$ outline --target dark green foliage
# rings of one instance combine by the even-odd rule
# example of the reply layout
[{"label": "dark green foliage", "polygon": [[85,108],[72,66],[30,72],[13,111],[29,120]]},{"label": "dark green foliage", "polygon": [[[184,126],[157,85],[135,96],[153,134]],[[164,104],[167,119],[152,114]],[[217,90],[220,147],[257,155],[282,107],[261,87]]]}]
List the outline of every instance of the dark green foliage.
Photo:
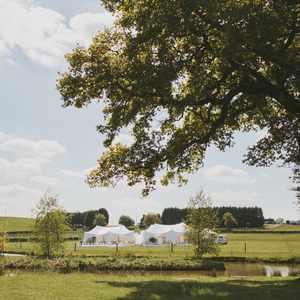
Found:
[{"label": "dark green foliage", "polygon": [[[224,214],[228,212],[231,213],[237,222],[231,227],[252,227],[250,228],[258,227],[262,227],[264,224],[264,218],[262,209],[258,207],[213,207],[216,211],[218,220],[218,226],[223,227],[227,227],[224,225],[223,218]],[[161,224],[176,224],[182,222],[188,223],[187,216],[187,208],[182,209],[174,207],[175,208],[167,208],[163,210],[161,218]]]},{"label": "dark green foliage", "polygon": [[125,215],[121,215],[123,216],[120,216],[119,220],[119,224],[121,224],[128,228],[132,228],[135,224],[134,220],[130,217]]},{"label": "dark green foliage", "polygon": [[[299,1],[273,0],[250,1],[214,0],[205,1],[159,0],[135,1],[102,0],[102,4],[116,17],[117,21],[113,27],[97,34],[88,49],[78,47],[66,56],[69,66],[68,71],[60,75],[57,87],[63,99],[64,106],[85,107],[92,102],[101,101],[104,116],[97,130],[105,136],[104,146],[107,150],[100,156],[96,167],[87,178],[91,187],[112,185],[124,179],[130,185],[145,183],[144,196],[156,186],[158,175],[162,184],[166,185],[176,180],[181,184],[186,182],[185,174],[197,171],[203,164],[207,149],[213,146],[222,151],[234,145],[234,133],[262,129],[267,133],[247,153],[245,161],[251,165],[268,166],[276,162],[288,164],[299,162],[300,142],[300,58]],[[124,128],[131,134],[132,141],[125,144],[118,143],[117,138]]]},{"label": "dark green foliage", "polygon": [[169,208],[165,208],[162,213],[161,218],[161,223],[164,224],[168,225],[177,224],[183,222],[185,222],[187,213],[187,209],[182,209],[175,207],[171,207]]},{"label": "dark green foliage", "polygon": [[85,227],[89,229],[93,227],[95,221],[96,215],[100,213],[104,216],[106,220],[106,224],[110,223],[109,222],[109,216],[108,211],[104,208],[102,208],[98,210],[91,210],[83,212],[68,213],[69,221],[71,226],[75,229],[81,227]]},{"label": "dark green foliage", "polygon": [[156,244],[158,242],[157,238],[153,237],[152,236],[149,240],[150,243]]},{"label": "dark green foliage", "polygon": [[223,218],[224,214],[228,212],[231,213],[237,222],[238,223],[232,227],[262,227],[264,224],[264,218],[262,209],[258,207],[215,207],[214,209],[216,210],[218,219],[219,221],[219,226],[224,227],[225,227]]},{"label": "dark green foliage", "polygon": [[107,224],[106,219],[104,215],[100,213],[97,213],[94,220],[93,225],[96,226],[106,226]]}]

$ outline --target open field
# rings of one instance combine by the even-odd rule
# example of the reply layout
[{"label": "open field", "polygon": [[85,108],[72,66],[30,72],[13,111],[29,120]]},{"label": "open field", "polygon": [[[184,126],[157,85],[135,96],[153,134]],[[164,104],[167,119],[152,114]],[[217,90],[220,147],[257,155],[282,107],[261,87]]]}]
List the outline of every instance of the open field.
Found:
[{"label": "open field", "polygon": [[300,233],[300,225],[296,225],[282,224],[283,225],[276,226],[271,230],[273,231],[299,231]]},{"label": "open field", "polygon": [[[261,234],[257,233],[245,233],[241,234],[233,233],[227,235],[229,241],[227,245],[220,245],[220,256],[225,257],[242,257],[267,259],[271,258],[286,259],[300,257],[300,234],[287,234],[265,233]],[[124,256],[147,256],[165,258],[172,256],[174,258],[183,258],[193,255],[192,246],[176,246],[174,253],[170,253],[170,247],[168,246],[145,247],[141,246],[130,246],[119,249],[119,255]],[[67,241],[65,244],[65,250],[66,254],[70,254],[78,256],[114,256],[116,251],[115,248],[107,248],[103,247],[99,248],[78,248],[79,242]],[[29,252],[36,251],[34,244],[25,242],[21,243],[17,242],[18,243],[6,243],[6,251],[23,252]],[[77,249],[75,250],[75,243]]]},{"label": "open field", "polygon": [[30,218],[12,217],[1,217],[0,215],[0,231],[4,230],[7,231],[31,231],[33,226],[34,220]]},{"label": "open field", "polygon": [[300,296],[300,288],[299,279],[295,278],[275,278],[251,277],[242,279],[201,277],[193,275],[184,274],[175,276],[169,275],[149,275],[145,276],[129,275],[89,274],[75,273],[71,274],[43,273],[21,273],[10,276],[0,276],[0,299],[28,300],[47,300],[51,299],[60,300],[62,299],[67,300],[79,299],[92,300],[96,299],[107,300],[169,300],[173,299],[188,300],[214,299],[233,300],[237,299],[250,300],[254,299],[259,300],[283,300],[287,299],[292,300],[298,300]]}]

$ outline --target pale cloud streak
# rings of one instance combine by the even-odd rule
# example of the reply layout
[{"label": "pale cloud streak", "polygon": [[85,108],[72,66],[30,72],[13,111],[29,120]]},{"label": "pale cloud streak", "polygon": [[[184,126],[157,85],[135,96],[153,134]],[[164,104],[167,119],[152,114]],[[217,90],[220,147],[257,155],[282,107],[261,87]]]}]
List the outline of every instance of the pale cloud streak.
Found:
[{"label": "pale cloud streak", "polygon": [[206,179],[208,180],[225,183],[232,184],[240,184],[244,183],[247,184],[251,184],[255,182],[255,179],[251,178],[246,172],[240,169],[225,165],[216,165],[205,169],[201,170],[200,174]]}]

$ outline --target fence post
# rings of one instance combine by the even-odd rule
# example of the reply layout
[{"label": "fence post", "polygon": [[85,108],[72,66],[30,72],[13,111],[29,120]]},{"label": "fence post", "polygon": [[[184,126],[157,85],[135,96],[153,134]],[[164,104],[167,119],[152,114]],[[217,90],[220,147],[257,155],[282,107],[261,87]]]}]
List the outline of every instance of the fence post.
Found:
[{"label": "fence post", "polygon": [[119,251],[118,242],[116,244],[116,252],[115,253],[117,257]]},{"label": "fence post", "polygon": [[244,251],[246,257],[247,251],[247,246],[245,241],[244,244]]}]

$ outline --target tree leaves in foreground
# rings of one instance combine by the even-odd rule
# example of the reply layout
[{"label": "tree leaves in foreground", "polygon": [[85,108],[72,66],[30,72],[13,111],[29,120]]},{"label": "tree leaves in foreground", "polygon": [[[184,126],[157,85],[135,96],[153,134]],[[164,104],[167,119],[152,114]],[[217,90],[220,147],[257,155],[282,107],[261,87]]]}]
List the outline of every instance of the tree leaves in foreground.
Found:
[{"label": "tree leaves in foreground", "polygon": [[[114,25],[95,36],[89,48],[78,47],[66,56],[69,66],[68,72],[60,75],[57,85],[65,106],[85,107],[94,101],[101,101],[105,118],[98,127],[98,131],[105,136],[104,145],[107,149],[99,158],[97,167],[87,176],[90,186],[108,186],[125,178],[130,186],[141,182],[145,184],[144,195],[153,189],[158,174],[163,185],[175,180],[181,183],[185,182],[184,174],[195,171],[202,166],[206,151],[211,145],[222,151],[233,145],[234,133],[262,129],[267,134],[250,148],[244,159],[249,165],[268,166],[278,161],[287,164],[299,163],[300,149],[300,10],[299,1],[289,0],[232,1],[226,0],[171,1],[159,0],[132,1],[102,0],[102,4],[117,18]],[[132,140],[121,144],[118,135],[129,132]]]},{"label": "tree leaves in foreground", "polygon": [[65,234],[69,229],[67,222],[67,218],[65,213],[62,208],[58,206],[57,198],[46,193],[41,199],[37,206],[35,210],[36,215],[34,229],[37,241],[38,244],[43,255],[47,257],[51,257],[63,254],[64,248],[64,244]]},{"label": "tree leaves in foreground", "polygon": [[218,254],[218,247],[216,243],[217,234],[213,231],[216,229],[218,221],[216,212],[211,205],[211,200],[201,191],[194,197],[189,200],[188,217],[187,215],[188,222],[187,239],[193,244],[195,256],[198,257],[202,257],[203,255],[208,253],[213,254]]}]

